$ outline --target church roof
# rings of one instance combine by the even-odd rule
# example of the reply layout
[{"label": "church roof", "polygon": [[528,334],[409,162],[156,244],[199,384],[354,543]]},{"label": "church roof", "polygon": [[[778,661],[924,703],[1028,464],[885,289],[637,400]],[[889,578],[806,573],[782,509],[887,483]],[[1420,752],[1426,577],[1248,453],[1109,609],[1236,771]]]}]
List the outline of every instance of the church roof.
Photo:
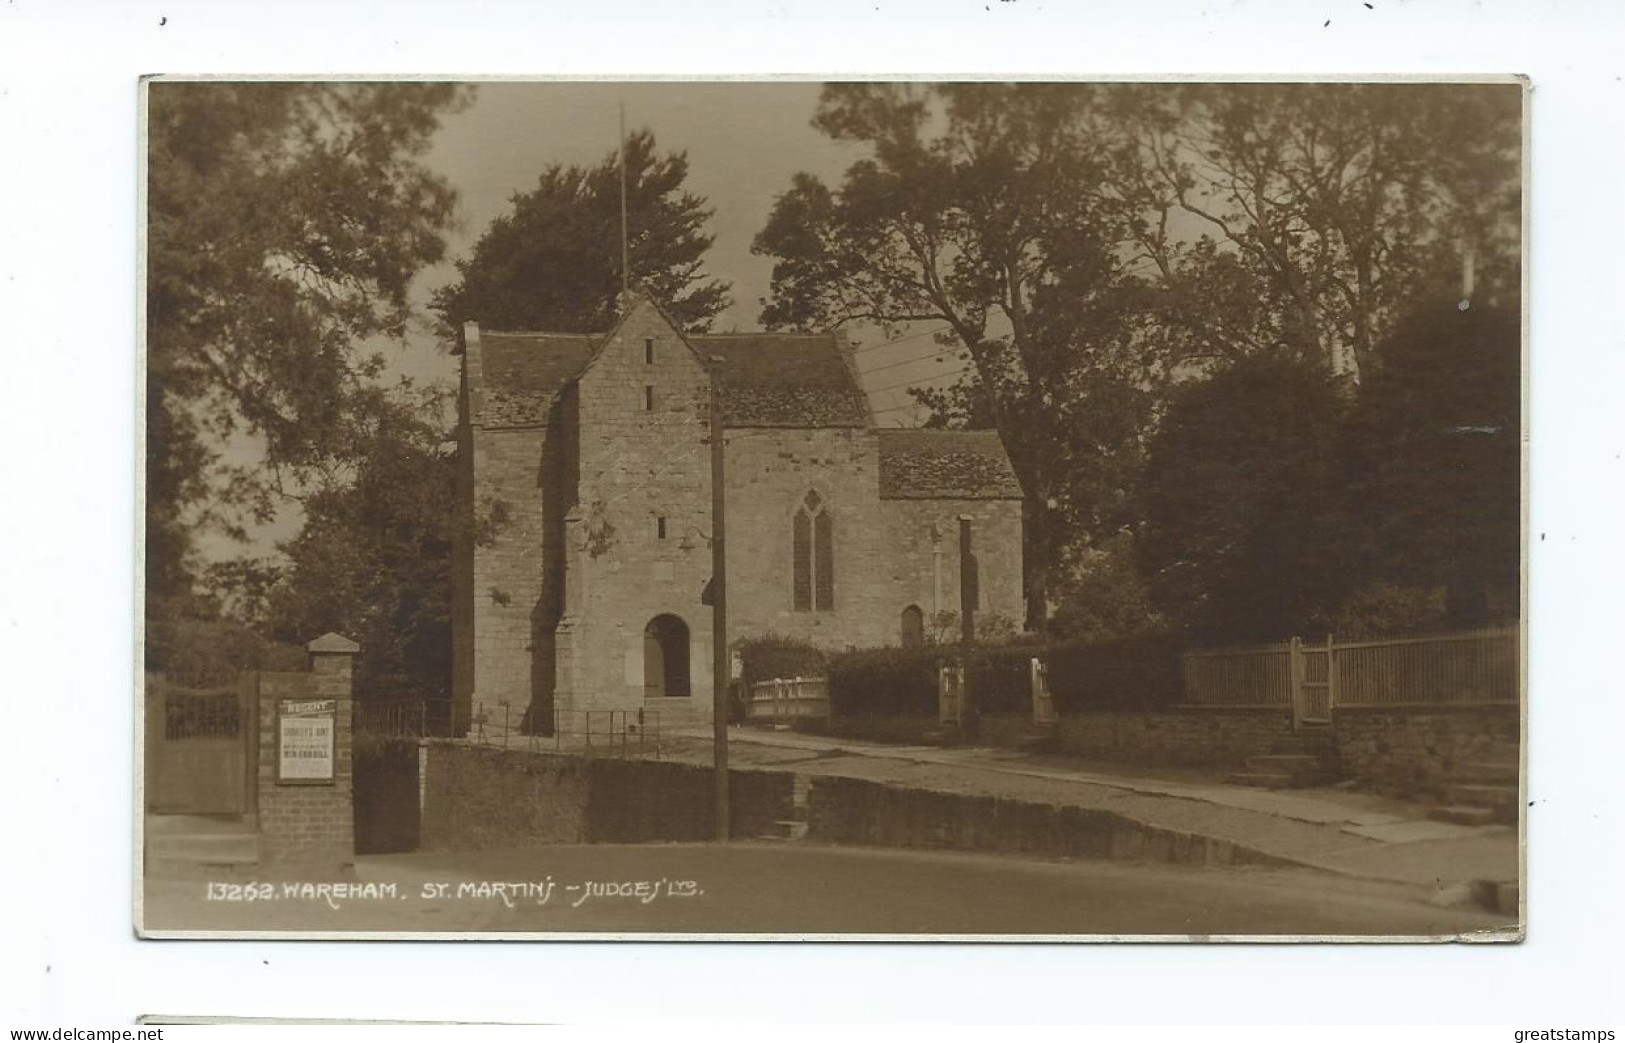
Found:
[{"label": "church roof", "polygon": [[[686,335],[687,341],[702,358],[720,357],[724,421],[730,427],[864,427],[868,422],[867,401],[845,359],[839,334],[754,334]],[[518,427],[546,425],[556,393],[584,371],[602,336],[484,331],[480,332],[481,406],[476,421],[487,427]]]},{"label": "church roof", "polygon": [[477,421],[489,427],[546,425],[553,400],[561,388],[580,373],[596,348],[600,338],[584,335],[482,331],[480,337],[482,364],[482,406]]},{"label": "church roof", "polygon": [[760,334],[697,335],[686,338],[703,358],[720,357],[724,422],[732,427],[862,427],[868,424],[867,400],[845,360],[839,334]]},{"label": "church roof", "polygon": [[886,499],[1020,499],[1023,493],[997,431],[884,428],[878,430],[880,498]]}]

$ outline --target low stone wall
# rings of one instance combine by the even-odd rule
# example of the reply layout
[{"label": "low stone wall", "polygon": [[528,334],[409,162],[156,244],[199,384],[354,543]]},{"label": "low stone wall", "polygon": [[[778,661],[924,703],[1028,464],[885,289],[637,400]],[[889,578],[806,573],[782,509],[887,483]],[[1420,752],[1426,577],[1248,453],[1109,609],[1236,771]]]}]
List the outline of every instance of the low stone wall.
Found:
[{"label": "low stone wall", "polygon": [[1233,768],[1242,766],[1248,757],[1268,752],[1274,743],[1292,732],[1291,714],[1287,711],[1182,708],[1162,713],[1089,712],[1067,715],[1059,723],[1058,747],[1063,752],[1102,760],[1199,767]]},{"label": "low stone wall", "polygon": [[1287,861],[1235,842],[1148,825],[1110,811],[934,792],[842,777],[825,776],[814,779],[809,795],[809,838],[830,843],[887,847],[985,851],[1047,857],[1158,861],[1189,865],[1287,865]]},{"label": "low stone wall", "polygon": [[[420,850],[457,850],[570,843],[699,841],[713,839],[712,797],[713,775],[709,768],[667,762],[587,758],[443,742],[428,744],[423,752]],[[790,817],[793,804],[793,776],[784,772],[731,771],[730,816],[734,836],[760,836],[775,822]]]},{"label": "low stone wall", "polygon": [[[1288,711],[1183,708],[1161,713],[1087,712],[1063,716],[1056,732],[1055,751],[1094,759],[1131,763],[1222,768],[1241,767],[1249,756],[1268,752],[1276,740],[1291,733],[1291,717]],[[864,717],[837,718],[805,728],[825,735],[917,745],[940,726],[930,717]],[[1032,737],[1036,730],[1029,716],[1024,715],[989,715],[979,718],[975,743],[997,747],[1017,747]]]},{"label": "low stone wall", "polygon": [[1339,707],[1334,713],[1334,731],[1343,775],[1388,795],[1427,800],[1440,800],[1462,761],[1493,759],[1496,749],[1515,748],[1520,740],[1520,716],[1516,705],[1482,705],[1391,708]]}]

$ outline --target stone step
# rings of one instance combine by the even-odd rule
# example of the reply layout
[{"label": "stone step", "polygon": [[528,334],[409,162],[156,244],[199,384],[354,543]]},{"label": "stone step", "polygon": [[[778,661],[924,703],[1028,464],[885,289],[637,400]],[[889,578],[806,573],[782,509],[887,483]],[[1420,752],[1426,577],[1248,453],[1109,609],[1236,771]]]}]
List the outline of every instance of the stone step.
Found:
[{"label": "stone step", "polygon": [[1229,784],[1264,788],[1291,788],[1302,785],[1294,774],[1281,772],[1235,772],[1224,775],[1224,781]]},{"label": "stone step", "polygon": [[779,820],[772,824],[759,838],[763,839],[793,841],[803,839],[808,833],[808,822],[799,820]]},{"label": "stone step", "polygon": [[1491,784],[1467,783],[1455,783],[1446,787],[1446,797],[1451,805],[1479,807],[1496,809],[1515,808],[1518,798],[1518,792],[1515,786]]},{"label": "stone step", "polygon": [[1431,808],[1428,813],[1428,818],[1435,821],[1471,826],[1490,825],[1495,823],[1497,817],[1494,809],[1474,806],[1443,806]]},{"label": "stone step", "polygon": [[1458,762],[1452,772],[1452,780],[1464,783],[1499,783],[1516,785],[1520,767],[1516,761],[1505,763],[1500,761],[1468,760]]}]

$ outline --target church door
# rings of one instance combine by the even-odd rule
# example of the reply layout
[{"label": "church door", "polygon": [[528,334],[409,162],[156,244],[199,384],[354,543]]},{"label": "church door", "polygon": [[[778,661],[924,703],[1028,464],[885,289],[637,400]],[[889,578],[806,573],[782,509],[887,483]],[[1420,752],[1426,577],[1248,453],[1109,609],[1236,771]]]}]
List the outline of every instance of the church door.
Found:
[{"label": "church door", "polygon": [[689,633],[687,625],[675,615],[663,614],[652,619],[646,627],[644,637],[644,680],[645,698],[686,697],[691,694],[689,674]]},{"label": "church door", "polygon": [[901,646],[908,649],[922,648],[924,644],[923,611],[917,606],[911,605],[903,610],[901,617]]}]

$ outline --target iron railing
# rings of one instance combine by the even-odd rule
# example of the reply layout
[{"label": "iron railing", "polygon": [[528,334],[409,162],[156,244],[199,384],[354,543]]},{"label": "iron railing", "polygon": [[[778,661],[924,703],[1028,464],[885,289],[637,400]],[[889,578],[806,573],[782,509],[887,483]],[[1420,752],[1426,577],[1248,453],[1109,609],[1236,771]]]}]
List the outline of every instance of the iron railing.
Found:
[{"label": "iron railing", "polygon": [[450,700],[417,698],[372,700],[361,698],[354,705],[353,721],[356,735],[384,739],[453,738],[475,744],[536,751],[584,752],[593,755],[660,756],[662,737],[659,711],[643,709],[553,710],[543,723],[547,727],[537,727],[536,714],[504,703],[492,704],[477,701],[459,711]]}]

